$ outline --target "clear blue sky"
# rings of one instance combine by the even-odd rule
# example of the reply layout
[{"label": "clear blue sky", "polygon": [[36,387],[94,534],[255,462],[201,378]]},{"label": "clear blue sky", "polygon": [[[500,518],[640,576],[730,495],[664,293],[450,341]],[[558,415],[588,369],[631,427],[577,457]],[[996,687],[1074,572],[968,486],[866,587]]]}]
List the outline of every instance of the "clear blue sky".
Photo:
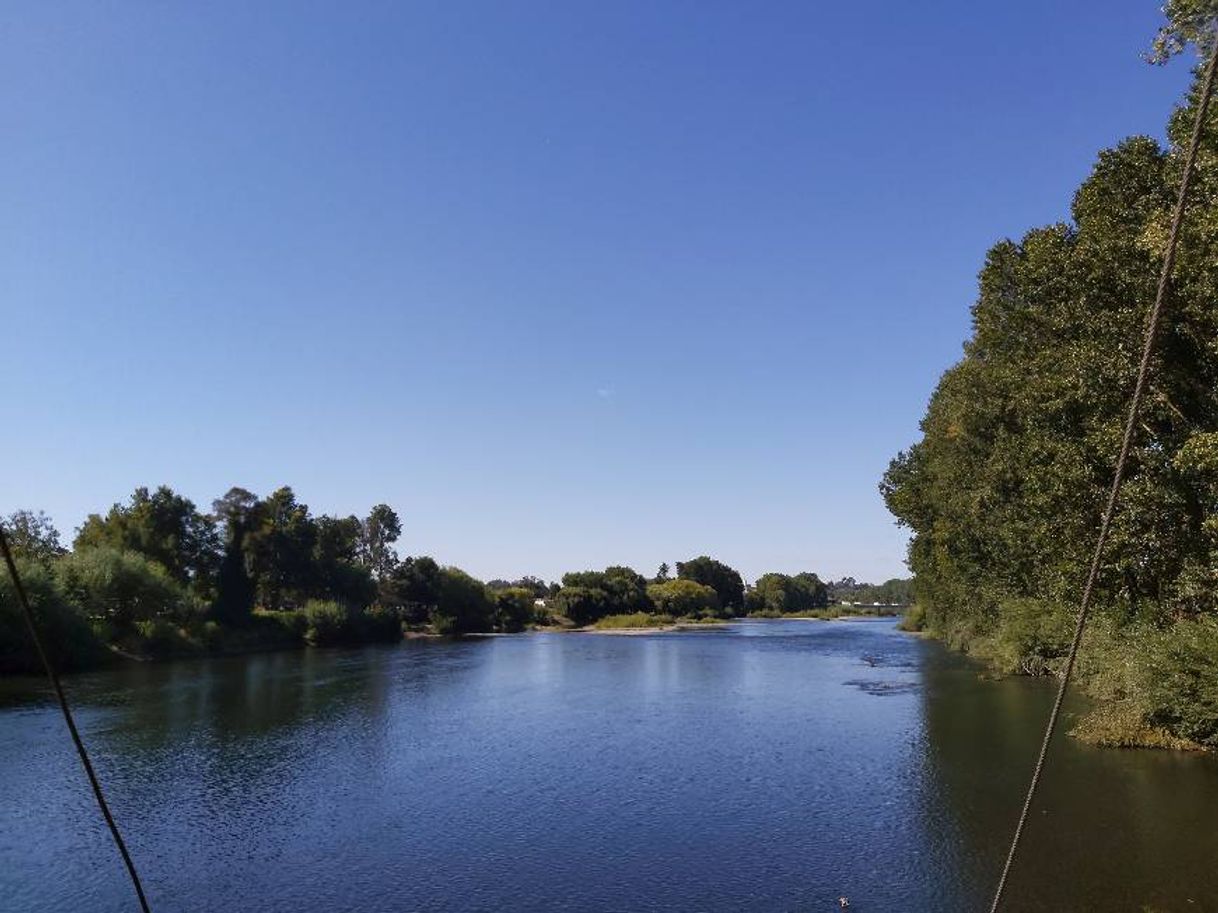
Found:
[{"label": "clear blue sky", "polygon": [[994,240],[1067,217],[1070,196],[1100,149],[1136,132],[1158,135],[1187,81],[1187,61],[1158,70],[1139,60],[1159,21],[1155,0],[906,3],[524,2],[47,3],[37,0],[0,7],[0,372],[4,382],[0,509],[45,508],[65,533],[141,484],[168,484],[205,506],[234,483],[262,493],[288,483],[315,512],[359,513],[384,500],[404,517],[403,548],[490,578],[628,563],[650,574],[658,564],[709,552],[753,576],[770,569],[878,579],[903,573],[904,541],[875,489],[890,456],[914,440],[928,393],[960,352],[981,259]]}]

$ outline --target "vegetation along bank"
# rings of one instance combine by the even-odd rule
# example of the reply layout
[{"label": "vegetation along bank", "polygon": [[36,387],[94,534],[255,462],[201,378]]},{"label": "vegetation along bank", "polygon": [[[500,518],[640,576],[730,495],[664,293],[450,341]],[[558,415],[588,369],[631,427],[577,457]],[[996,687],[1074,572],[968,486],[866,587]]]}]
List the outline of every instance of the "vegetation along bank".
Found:
[{"label": "vegetation along bank", "polygon": [[[1153,298],[1198,88],[1197,79],[1169,120],[1167,148],[1147,136],[1132,137],[1100,153],[1090,175],[1075,192],[1070,221],[1041,227],[992,247],[981,270],[972,331],[961,360],[943,375],[928,405],[919,441],[893,460],[881,486],[888,507],[913,533],[908,562],[915,574],[918,609],[906,620],[1008,673],[1055,675],[1062,668],[1137,369],[1144,316]],[[1084,689],[1099,699],[1075,732],[1100,744],[1218,747],[1218,109],[1210,106],[1151,382],[1097,595],[1098,610],[1084,644],[1080,672]],[[1194,37],[1191,15],[1206,4],[1178,2],[1167,5],[1173,22],[1155,47],[1163,57]]]},{"label": "vegetation along bank", "polygon": [[[394,547],[401,534],[401,519],[388,505],[376,505],[365,517],[313,515],[288,486],[263,497],[233,487],[204,514],[189,500],[165,487],[137,489],[127,501],[86,519],[68,550],[46,515],[22,509],[3,520],[48,647],[60,669],[79,669],[122,658],[150,658],[288,647],[400,640],[405,634],[450,635],[522,631],[532,627],[626,629],[713,622],[748,613],[764,617],[841,612],[830,603],[904,599],[909,581],[891,581],[876,587],[849,579],[826,585],[816,574],[765,574],[749,587],[736,570],[706,556],[676,563],[675,576],[665,563],[651,579],[627,567],[567,573],[559,585],[532,577],[483,583],[456,567],[444,567],[428,556],[399,558]],[[39,671],[9,577],[0,574],[0,672],[19,673]]]}]

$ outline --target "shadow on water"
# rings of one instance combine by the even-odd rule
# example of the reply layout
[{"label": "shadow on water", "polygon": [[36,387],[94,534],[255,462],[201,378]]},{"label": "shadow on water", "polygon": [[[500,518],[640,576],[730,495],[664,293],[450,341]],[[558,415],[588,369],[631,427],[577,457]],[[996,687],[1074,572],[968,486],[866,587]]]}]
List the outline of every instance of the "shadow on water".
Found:
[{"label": "shadow on water", "polygon": [[[1003,907],[1011,911],[1145,911],[1218,910],[1218,766],[1212,758],[1170,752],[1095,749],[1066,736],[1056,739]],[[928,845],[953,844],[959,849],[951,855],[962,885],[961,909],[986,909],[1018,814],[1053,698],[1055,682],[1014,679],[982,681],[975,666],[933,644],[934,658],[924,666],[928,796],[932,804],[927,819],[939,833],[928,837]],[[1069,702],[1063,732],[1084,705],[1077,699]]]}]

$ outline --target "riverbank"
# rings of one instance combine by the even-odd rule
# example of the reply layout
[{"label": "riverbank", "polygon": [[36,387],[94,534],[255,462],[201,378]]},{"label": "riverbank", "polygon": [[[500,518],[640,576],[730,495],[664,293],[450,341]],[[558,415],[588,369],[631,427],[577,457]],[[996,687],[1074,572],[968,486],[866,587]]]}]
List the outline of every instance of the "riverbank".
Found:
[{"label": "riverbank", "polygon": [[[1218,750],[1218,625],[1208,621],[1180,621],[1167,628],[1135,623],[1121,624],[1113,617],[1100,613],[1092,620],[1083,642],[1073,680],[1074,690],[1088,700],[1088,706],[1068,730],[1071,736],[1087,744],[1107,748],[1137,748],[1212,753]],[[1000,618],[990,630],[940,628],[929,623],[927,613],[913,606],[897,627],[908,633],[937,640],[974,660],[985,677],[1059,678],[1063,672],[1071,633],[1071,615],[1067,609],[1028,601]]]}]

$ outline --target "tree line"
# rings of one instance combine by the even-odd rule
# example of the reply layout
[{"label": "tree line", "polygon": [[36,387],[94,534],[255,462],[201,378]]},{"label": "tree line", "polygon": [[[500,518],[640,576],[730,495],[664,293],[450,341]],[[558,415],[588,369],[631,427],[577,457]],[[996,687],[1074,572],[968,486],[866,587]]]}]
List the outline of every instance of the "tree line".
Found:
[{"label": "tree line", "polygon": [[[920,440],[893,460],[880,486],[890,511],[913,532],[908,561],[915,574],[920,625],[1012,671],[1049,674],[1060,670],[1109,485],[1138,366],[1145,315],[1155,293],[1199,90],[1196,77],[1182,104],[1168,119],[1168,146],[1139,135],[1101,152],[1073,199],[1070,221],[1041,227],[992,246],[984,263],[963,358],[943,375],[927,406]],[[1100,741],[1147,742],[1157,732],[1218,747],[1218,447],[1218,110],[1211,106],[1201,136],[1200,153],[1148,391],[1096,596],[1100,611],[1086,646],[1084,679],[1104,703],[1084,726]],[[1155,46],[1162,56],[1177,50],[1215,22],[1213,1],[1177,0],[1166,7],[1171,19]]]},{"label": "tree line", "polygon": [[[395,547],[402,533],[402,520],[390,506],[378,503],[364,517],[315,514],[286,485],[263,497],[236,486],[214,501],[208,513],[167,486],[137,488],[127,500],[86,518],[67,549],[46,515],[22,509],[3,521],[37,613],[61,666],[87,666],[111,651],[170,655],[193,651],[247,649],[299,642],[319,645],[397,639],[412,631],[444,635],[521,631],[538,624],[592,625],[623,616],[706,621],[742,615],[799,614],[828,607],[833,597],[816,574],[765,574],[748,587],[737,570],[705,555],[661,567],[651,579],[623,566],[567,573],[558,584],[532,577],[482,582],[457,567],[443,566],[430,556],[399,556]],[[30,669],[34,659],[7,574],[0,583],[0,671]]]}]

